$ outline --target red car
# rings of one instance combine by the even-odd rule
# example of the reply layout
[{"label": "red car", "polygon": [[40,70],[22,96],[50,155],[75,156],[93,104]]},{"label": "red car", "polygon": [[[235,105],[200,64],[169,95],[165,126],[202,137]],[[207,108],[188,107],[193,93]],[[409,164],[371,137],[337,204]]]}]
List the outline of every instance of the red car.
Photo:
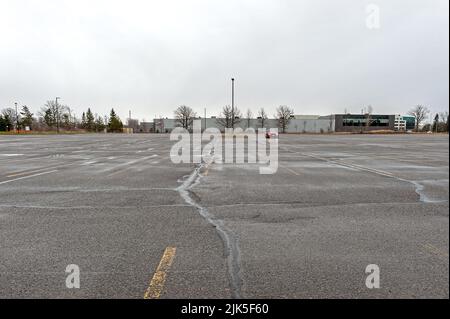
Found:
[{"label": "red car", "polygon": [[269,131],[265,133],[267,134],[265,135],[267,139],[274,138],[278,138],[278,133],[273,132]]}]

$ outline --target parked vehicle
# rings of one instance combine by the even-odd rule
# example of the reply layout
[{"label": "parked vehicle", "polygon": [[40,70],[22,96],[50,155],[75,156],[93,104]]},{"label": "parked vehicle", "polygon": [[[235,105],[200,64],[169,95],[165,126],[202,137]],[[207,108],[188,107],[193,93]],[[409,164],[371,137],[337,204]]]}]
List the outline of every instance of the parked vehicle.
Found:
[{"label": "parked vehicle", "polygon": [[273,132],[269,131],[267,132],[266,133],[266,137],[267,139],[274,138],[278,138],[278,133]]}]

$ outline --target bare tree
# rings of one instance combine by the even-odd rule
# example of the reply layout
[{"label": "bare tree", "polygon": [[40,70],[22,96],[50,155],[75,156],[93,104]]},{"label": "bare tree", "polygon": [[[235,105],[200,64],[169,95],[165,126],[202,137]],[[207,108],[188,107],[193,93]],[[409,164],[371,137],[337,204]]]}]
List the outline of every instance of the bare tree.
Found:
[{"label": "bare tree", "polygon": [[196,116],[196,114],[193,110],[193,109],[187,106],[183,105],[181,105],[176,109],[174,113],[175,115],[176,121],[179,125],[185,129],[189,130],[192,126],[193,121]]},{"label": "bare tree", "polygon": [[291,119],[294,114],[294,109],[287,106],[283,105],[278,107],[276,111],[277,113],[276,118],[277,116],[279,126],[282,130],[284,134],[288,125]]},{"label": "bare tree", "polygon": [[429,112],[428,108],[426,106],[420,105],[418,105],[416,106],[407,113],[415,118],[416,126],[416,132],[420,131],[419,130],[420,125],[427,116],[427,115]]},{"label": "bare tree", "polygon": [[222,111],[218,118],[216,120],[217,124],[224,128],[233,128],[236,124],[240,123],[241,118],[241,114],[240,110],[235,107],[233,111],[232,106],[226,105],[228,106],[223,107]]},{"label": "bare tree", "polygon": [[62,127],[68,130],[72,130],[77,128],[77,124],[74,112],[69,106],[65,105],[58,105],[59,108],[60,106],[60,120]]},{"label": "bare tree", "polygon": [[46,103],[39,113],[39,115],[43,117],[45,123],[48,127],[52,128],[56,126],[58,127],[61,122],[61,119],[65,117],[66,114],[70,112],[70,108],[68,106],[57,103],[53,100],[51,100],[46,102]]},{"label": "bare tree", "polygon": [[250,128],[250,124],[252,116],[252,113],[250,109],[248,109],[246,113],[247,127],[248,128]]},{"label": "bare tree", "polygon": [[440,122],[441,130],[444,132],[448,132],[449,128],[448,127],[449,114],[448,111],[444,111],[446,112],[442,112],[439,114],[440,118]]},{"label": "bare tree", "polygon": [[265,126],[265,124],[268,118],[268,116],[264,109],[265,108],[260,108],[260,110],[258,112],[258,119],[261,125],[261,128],[264,128]]},{"label": "bare tree", "polygon": [[16,114],[15,109],[11,108],[6,108],[2,110],[2,113],[5,120],[8,124],[8,128],[9,130],[16,129],[16,126],[17,124],[20,120],[19,114]]}]

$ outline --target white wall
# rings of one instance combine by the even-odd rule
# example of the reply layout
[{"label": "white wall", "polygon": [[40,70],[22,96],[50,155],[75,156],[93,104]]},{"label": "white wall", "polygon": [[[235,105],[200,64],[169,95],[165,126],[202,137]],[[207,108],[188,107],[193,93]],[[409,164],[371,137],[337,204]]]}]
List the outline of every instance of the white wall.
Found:
[{"label": "white wall", "polygon": [[288,133],[323,133],[334,132],[334,120],[326,119],[308,119],[300,120],[292,119],[289,124],[287,130]]},{"label": "white wall", "polygon": [[[287,128],[286,133],[323,133],[334,132],[335,127],[334,120],[326,119],[291,119]],[[281,132],[281,128],[278,127],[278,120],[274,119],[266,119],[264,125],[265,128],[278,128],[279,132]],[[206,118],[206,127],[209,128],[213,127],[218,128],[222,130],[223,128],[217,124],[217,119],[213,118]],[[164,128],[170,131],[177,125],[174,119],[164,119]],[[257,119],[250,119],[250,127],[256,130],[261,127],[261,121]],[[247,119],[241,119],[240,123],[237,124],[236,127],[240,127],[244,130],[248,128],[248,123]],[[202,129],[205,129],[205,119],[201,119],[201,123]]]}]

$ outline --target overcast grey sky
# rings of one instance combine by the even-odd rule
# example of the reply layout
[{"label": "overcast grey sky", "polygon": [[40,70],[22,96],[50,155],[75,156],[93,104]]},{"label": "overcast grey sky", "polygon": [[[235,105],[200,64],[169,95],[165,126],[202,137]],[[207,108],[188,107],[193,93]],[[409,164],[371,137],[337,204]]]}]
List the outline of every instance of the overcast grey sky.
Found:
[{"label": "overcast grey sky", "polygon": [[[449,110],[449,0],[383,0],[375,1],[353,0],[185,0],[136,1],[89,0],[0,0],[0,108],[12,106],[15,101],[30,106],[35,112],[49,99],[60,96],[62,102],[74,108],[78,115],[88,107],[101,114],[106,114],[113,106],[124,119],[131,108],[134,117],[150,120],[155,116],[173,116],[173,111],[180,103],[190,106],[201,115],[205,106],[209,115],[217,115],[223,105],[230,104],[230,77],[236,77],[236,105],[243,110],[264,107],[271,116],[279,104],[294,106],[295,114],[318,114],[341,113],[346,109],[358,113],[364,105],[371,104],[376,113],[406,113],[412,105],[426,104],[434,111]],[[380,7],[380,29],[368,29],[366,7],[371,2]]]}]

